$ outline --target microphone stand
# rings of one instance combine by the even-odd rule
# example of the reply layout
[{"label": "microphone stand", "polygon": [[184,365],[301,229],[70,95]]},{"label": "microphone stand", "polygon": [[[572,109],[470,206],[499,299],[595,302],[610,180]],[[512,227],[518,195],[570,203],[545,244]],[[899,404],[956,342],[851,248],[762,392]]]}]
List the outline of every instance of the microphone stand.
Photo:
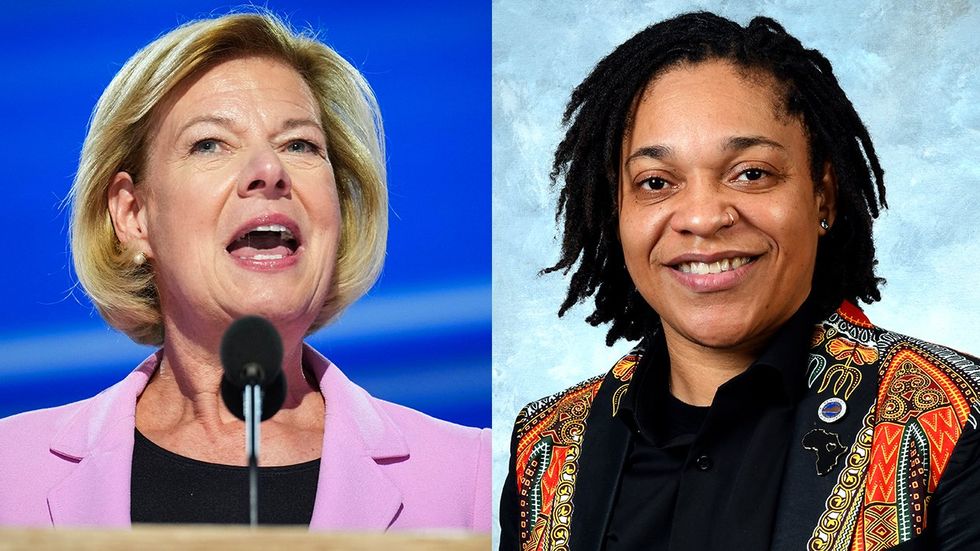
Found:
[{"label": "microphone stand", "polygon": [[258,526],[258,462],[260,435],[260,427],[262,408],[262,390],[260,385],[256,383],[259,367],[255,363],[245,366],[246,376],[250,382],[245,385],[243,393],[243,406],[246,429],[245,440],[249,474],[249,499],[250,525],[253,529]]},{"label": "microphone stand", "polygon": [[246,316],[232,322],[222,338],[220,352],[224,375],[220,386],[221,398],[233,415],[245,422],[245,448],[249,477],[249,513],[250,527],[258,527],[260,422],[271,417],[282,407],[286,392],[286,381],[281,369],[283,353],[281,338],[275,328],[269,321],[257,316]]}]

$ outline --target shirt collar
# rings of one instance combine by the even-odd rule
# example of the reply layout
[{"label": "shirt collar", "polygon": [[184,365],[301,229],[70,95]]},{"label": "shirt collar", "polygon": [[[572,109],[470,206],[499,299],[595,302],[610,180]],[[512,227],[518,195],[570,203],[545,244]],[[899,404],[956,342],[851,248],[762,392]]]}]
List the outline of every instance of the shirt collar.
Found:
[{"label": "shirt collar", "polygon": [[[797,403],[805,393],[805,367],[817,311],[808,299],[775,334],[758,359],[743,374],[731,379],[735,381],[751,371],[753,376],[758,376],[762,370],[765,377],[777,377],[777,387],[783,391],[778,398]],[[653,334],[645,338],[642,347],[646,351],[642,355],[616,415],[629,425],[631,429],[648,431],[647,423],[642,423],[641,400],[650,403],[661,402],[670,398],[668,384],[670,361],[662,328],[658,328]],[[657,434],[648,434],[655,442],[660,439]]]},{"label": "shirt collar", "polygon": [[805,371],[816,314],[816,310],[808,299],[775,334],[763,352],[750,368],[757,366],[767,366],[779,374],[784,397],[794,403],[802,398],[806,390]]}]

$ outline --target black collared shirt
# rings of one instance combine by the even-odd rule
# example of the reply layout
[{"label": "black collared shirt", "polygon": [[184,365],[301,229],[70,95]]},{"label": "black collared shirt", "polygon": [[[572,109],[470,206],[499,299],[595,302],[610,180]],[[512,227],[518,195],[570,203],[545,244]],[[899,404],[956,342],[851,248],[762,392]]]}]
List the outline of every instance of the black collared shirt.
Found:
[{"label": "black collared shirt", "polygon": [[651,339],[615,418],[629,427],[633,434],[603,545],[607,551],[630,550],[657,550],[768,549],[787,451],[794,424],[795,407],[805,391],[806,354],[815,319],[805,306],[779,330],[761,356],[746,371],[720,386],[710,407],[687,406],[672,396],[668,390],[669,360],[662,333]]}]

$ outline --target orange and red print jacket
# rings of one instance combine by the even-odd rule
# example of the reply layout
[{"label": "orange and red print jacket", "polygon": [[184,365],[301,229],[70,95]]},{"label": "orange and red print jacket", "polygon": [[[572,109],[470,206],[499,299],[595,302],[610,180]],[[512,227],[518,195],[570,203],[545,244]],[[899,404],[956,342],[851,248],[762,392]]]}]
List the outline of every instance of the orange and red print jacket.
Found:
[{"label": "orange and red print jacket", "polygon": [[[808,389],[798,408],[771,540],[773,549],[878,551],[901,545],[898,549],[980,549],[980,432],[977,427],[980,398],[980,361],[957,351],[878,328],[855,306],[847,302],[814,327],[806,370]],[[517,417],[512,439],[511,471],[505,485],[500,524],[512,523],[504,533],[517,535],[517,543],[503,537],[501,549],[517,548],[521,551],[600,550],[619,477],[615,468],[595,468],[603,457],[624,457],[629,431],[608,430],[643,352],[640,347],[618,361],[609,372],[525,407]],[[820,473],[814,471],[814,452],[798,444],[814,431],[827,426],[818,417],[823,405],[838,400],[845,404],[851,421],[833,425],[842,445],[837,462]]]}]

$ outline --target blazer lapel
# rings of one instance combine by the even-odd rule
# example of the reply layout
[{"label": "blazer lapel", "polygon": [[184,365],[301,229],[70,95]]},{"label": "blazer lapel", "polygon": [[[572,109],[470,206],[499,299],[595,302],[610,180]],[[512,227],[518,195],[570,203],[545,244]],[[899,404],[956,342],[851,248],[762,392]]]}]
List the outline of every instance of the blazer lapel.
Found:
[{"label": "blazer lapel", "polygon": [[614,411],[630,380],[636,357],[627,356],[633,363],[628,368],[628,373],[623,373],[624,359],[606,376],[595,397],[586,424],[578,467],[579,472],[589,474],[577,478],[574,490],[573,505],[568,549],[579,551],[601,549],[606,528],[613,507],[621,472],[630,443],[631,434],[626,424],[614,419]]},{"label": "blazer lapel", "polygon": [[[385,530],[395,521],[402,505],[402,493],[387,477],[380,465],[407,460],[410,454],[407,444],[393,423],[384,412],[373,405],[367,393],[349,381],[338,368],[307,346],[304,356],[318,378],[326,406],[322,458],[311,529]],[[131,478],[136,400],[157,367],[158,357],[154,354],[124,380],[91,400],[76,413],[52,441],[51,452],[75,466],[67,477],[49,492],[48,505],[54,526],[92,525],[122,527],[131,526]]]},{"label": "blazer lapel", "polygon": [[48,492],[48,506],[54,526],[100,526],[125,527],[131,524],[130,489],[135,423],[135,403],[157,366],[157,355],[152,355],[122,381],[92,399],[77,411],[53,439],[50,448],[52,453],[75,466],[65,479]]},{"label": "blazer lapel", "polygon": [[129,473],[132,463],[132,442],[128,447],[121,445],[111,450],[97,452],[81,459],[76,468],[68,478],[49,492],[48,503],[53,526],[80,526],[129,527],[131,522],[130,483]]},{"label": "blazer lapel", "polygon": [[[844,517],[850,508],[848,500],[860,498],[866,470],[853,463],[866,456],[865,447],[870,441],[870,419],[876,399],[881,361],[878,339],[879,332],[855,306],[845,303],[840,309],[815,327],[807,370],[808,391],[797,407],[795,427],[788,454],[774,527],[771,549],[776,550],[801,549],[817,531],[824,533],[833,532],[853,521]],[[847,409],[842,418],[829,422],[820,419],[818,412],[827,399],[842,399]],[[823,465],[824,474],[818,474],[818,452],[813,449],[816,441],[824,443],[821,460],[829,462]],[[842,447],[839,453],[826,454],[826,446],[836,447],[838,441]],[[806,438],[810,448],[803,446]]]},{"label": "blazer lapel", "polygon": [[403,503],[402,493],[385,474],[381,466],[407,460],[411,454],[404,439],[386,413],[375,406],[366,392],[350,382],[341,371],[313,349],[306,346],[304,355],[307,365],[312,368],[320,383],[320,389],[325,401],[325,422],[321,464],[311,529],[328,530],[359,530],[376,531],[388,529],[396,520]]}]

